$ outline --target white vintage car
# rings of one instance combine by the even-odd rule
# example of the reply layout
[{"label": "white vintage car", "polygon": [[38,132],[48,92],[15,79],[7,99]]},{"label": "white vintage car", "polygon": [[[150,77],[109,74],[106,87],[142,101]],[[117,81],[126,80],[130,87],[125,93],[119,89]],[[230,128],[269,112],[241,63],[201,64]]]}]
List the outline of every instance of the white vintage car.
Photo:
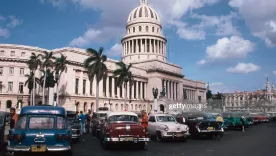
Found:
[{"label": "white vintage car", "polygon": [[167,114],[151,114],[149,117],[148,131],[150,136],[152,137],[156,137],[157,142],[158,141],[162,141],[168,138],[175,139],[179,139],[183,141],[186,141],[189,134],[189,128],[188,126],[183,124],[179,124],[174,117],[174,116]]}]

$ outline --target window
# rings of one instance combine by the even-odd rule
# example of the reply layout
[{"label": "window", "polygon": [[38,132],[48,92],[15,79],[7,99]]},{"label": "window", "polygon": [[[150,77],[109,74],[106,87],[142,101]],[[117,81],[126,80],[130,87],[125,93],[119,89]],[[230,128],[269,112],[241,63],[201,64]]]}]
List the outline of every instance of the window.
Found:
[{"label": "window", "polygon": [[0,76],[4,75],[3,74],[3,67],[0,67]]},{"label": "window", "polygon": [[202,96],[198,96],[198,100],[200,104],[202,99],[201,97]]},{"label": "window", "polygon": [[158,122],[176,122],[175,118],[172,116],[156,116]]},{"label": "window", "polygon": [[65,129],[66,128],[65,123],[65,119],[62,117],[57,117],[57,129],[62,130],[60,129]]},{"label": "window", "polygon": [[20,74],[21,76],[24,75],[24,68],[20,68]]},{"label": "window", "polygon": [[146,26],[146,32],[150,31],[149,30],[148,26]]},{"label": "window", "polygon": [[54,118],[52,117],[41,117],[37,116],[35,117],[30,117],[29,124],[29,129],[53,129],[54,127]]},{"label": "window", "polygon": [[79,80],[80,79],[76,78],[75,83],[75,94],[78,94],[78,90]]},{"label": "window", "polygon": [[8,82],[8,91],[13,91],[13,82]]},{"label": "window", "polygon": [[139,27],[139,32],[143,31],[142,30],[142,27],[140,25]]},{"label": "window", "polygon": [[153,33],[155,29],[153,28],[155,27],[152,27],[152,31]]},{"label": "window", "polygon": [[21,55],[21,57],[25,57],[25,52],[22,52]]},{"label": "window", "polygon": [[135,27],[133,27],[133,31],[135,34]]},{"label": "window", "polygon": [[154,116],[150,116],[149,118],[149,122],[156,122],[155,119],[155,117]]},{"label": "window", "polygon": [[26,127],[27,117],[23,117],[19,118],[19,120],[16,126],[18,129],[26,129]]},{"label": "window", "polygon": [[2,86],[3,86],[2,82],[0,82],[0,93],[2,93]]},{"label": "window", "polygon": [[4,56],[4,51],[2,49],[0,52],[0,56]]},{"label": "window", "polygon": [[86,92],[86,80],[84,78],[83,83],[83,94],[87,93]]},{"label": "window", "polygon": [[15,51],[11,51],[11,55],[12,57],[15,56]]},{"label": "window", "polygon": [[19,85],[19,93],[23,93],[24,87],[24,83],[20,82]]},{"label": "window", "polygon": [[10,67],[9,69],[9,73],[10,75],[14,75],[14,67]]}]

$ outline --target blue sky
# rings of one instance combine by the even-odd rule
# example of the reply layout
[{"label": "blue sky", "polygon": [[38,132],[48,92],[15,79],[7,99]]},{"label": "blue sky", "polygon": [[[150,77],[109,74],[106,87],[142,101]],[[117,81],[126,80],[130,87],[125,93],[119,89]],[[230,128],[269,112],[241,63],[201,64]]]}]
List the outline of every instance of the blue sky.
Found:
[{"label": "blue sky", "polygon": [[[210,82],[211,88],[214,92],[252,91],[263,88],[267,77],[269,78],[272,83],[276,82],[276,64],[275,60],[276,56],[276,3],[271,0],[184,0],[180,1],[176,0],[148,0],[149,4],[158,12],[161,18],[163,27],[163,32],[168,40],[168,61],[183,67],[183,74],[187,77],[192,79]],[[49,49],[61,48],[66,46],[84,48],[92,47],[97,49],[101,46],[103,46],[107,55],[113,59],[121,60],[121,48],[120,41],[125,32],[125,27],[129,13],[139,5],[139,0],[29,0],[25,1],[11,0],[4,0],[0,2],[0,43],[19,44],[39,47]]]}]

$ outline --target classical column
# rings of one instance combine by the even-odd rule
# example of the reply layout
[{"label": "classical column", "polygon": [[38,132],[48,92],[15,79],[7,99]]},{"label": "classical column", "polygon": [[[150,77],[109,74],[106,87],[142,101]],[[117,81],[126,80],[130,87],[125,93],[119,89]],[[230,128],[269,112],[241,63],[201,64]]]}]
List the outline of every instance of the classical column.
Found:
[{"label": "classical column", "polygon": [[140,99],[143,99],[143,82],[141,80],[140,85]]},{"label": "classical column", "polygon": [[128,49],[127,47],[128,51],[127,49],[128,53],[127,51],[128,54],[131,53],[130,46],[130,41],[127,41],[127,45]]},{"label": "classical column", "polygon": [[106,97],[110,97],[110,93],[109,88],[110,90],[109,85],[109,76],[107,76],[106,79]]},{"label": "classical column", "polygon": [[[131,87],[131,91],[132,89],[131,94],[131,99],[134,99],[134,83]],[[135,81],[134,82],[135,84]]]},{"label": "classical column", "polygon": [[[103,97],[103,90],[104,92],[103,87],[103,78],[99,83],[99,96],[102,97]],[[96,97],[96,92],[95,95]]]},{"label": "classical column", "polygon": [[176,83],[176,100],[178,100],[178,91],[179,93],[178,88],[178,83]]},{"label": "classical column", "polygon": [[166,85],[166,97],[168,98],[169,97],[169,93],[168,80],[165,81]]},{"label": "classical column", "polygon": [[127,82],[127,91],[126,89],[127,95],[128,100],[130,97],[130,91],[129,82]]},{"label": "classical column", "polygon": [[145,99],[147,99],[147,83],[145,81],[144,85],[145,91],[144,89],[145,95]]},{"label": "classical column", "polygon": [[152,53],[153,52],[152,47],[152,39],[149,39],[149,43],[150,53]]},{"label": "classical column", "polygon": [[134,40],[131,40],[131,53],[134,53]]},{"label": "classical column", "polygon": [[136,81],[136,99],[139,99],[139,83],[140,82]]},{"label": "classical column", "polygon": [[[112,88],[112,97],[116,98],[115,97],[115,89],[117,89],[115,82],[115,78],[113,77],[111,77],[112,81],[112,86],[111,84]],[[118,92],[117,93],[118,95]]]},{"label": "classical column", "polygon": [[173,98],[175,101],[175,82],[173,82]]},{"label": "classical column", "polygon": [[[125,98],[125,83],[123,83],[122,88],[122,98]],[[120,91],[120,88],[119,89]],[[119,97],[120,97],[120,96],[119,95]]]},{"label": "classical column", "polygon": [[141,54],[142,50],[142,39],[138,40],[140,41],[139,49],[141,49],[139,51]]},{"label": "classical column", "polygon": [[138,39],[135,40],[136,49],[136,53],[140,52],[139,51],[139,47],[137,46],[139,46],[138,41]]}]

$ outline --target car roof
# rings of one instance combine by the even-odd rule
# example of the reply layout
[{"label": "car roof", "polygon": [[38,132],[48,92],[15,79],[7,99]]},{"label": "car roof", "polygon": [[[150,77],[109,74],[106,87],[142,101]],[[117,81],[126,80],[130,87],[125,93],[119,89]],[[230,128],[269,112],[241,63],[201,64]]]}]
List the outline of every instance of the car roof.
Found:
[{"label": "car roof", "polygon": [[50,115],[52,114],[57,115],[61,115],[66,116],[66,112],[65,108],[61,107],[53,106],[26,106],[21,109],[20,115]]},{"label": "car roof", "polygon": [[153,114],[150,114],[150,116],[174,116],[170,114],[157,113]]},{"label": "car roof", "polygon": [[125,112],[111,112],[107,113],[107,117],[113,116],[116,115],[128,115],[137,116],[138,118],[138,115],[137,114],[132,112],[128,112],[124,111]]},{"label": "car roof", "polygon": [[102,114],[112,112],[110,111],[97,111],[96,114]]}]

